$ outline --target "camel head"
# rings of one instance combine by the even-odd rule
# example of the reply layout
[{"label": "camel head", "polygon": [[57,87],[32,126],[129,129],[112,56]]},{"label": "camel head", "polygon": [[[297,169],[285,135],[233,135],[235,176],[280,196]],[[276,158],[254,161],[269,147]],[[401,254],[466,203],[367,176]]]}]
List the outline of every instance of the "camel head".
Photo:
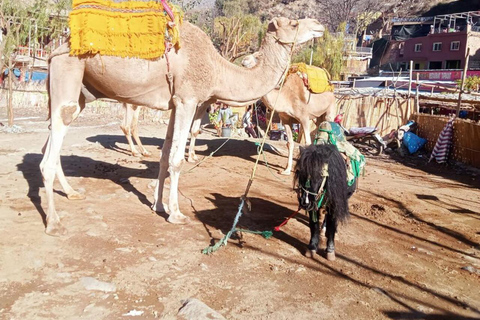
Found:
[{"label": "camel head", "polygon": [[323,25],[319,23],[316,19],[309,19],[291,20],[287,18],[282,17],[278,17],[271,20],[268,26],[267,33],[276,37],[277,41],[281,42],[286,44],[295,42],[299,44],[309,41],[313,38],[320,37],[323,35],[325,29]]}]

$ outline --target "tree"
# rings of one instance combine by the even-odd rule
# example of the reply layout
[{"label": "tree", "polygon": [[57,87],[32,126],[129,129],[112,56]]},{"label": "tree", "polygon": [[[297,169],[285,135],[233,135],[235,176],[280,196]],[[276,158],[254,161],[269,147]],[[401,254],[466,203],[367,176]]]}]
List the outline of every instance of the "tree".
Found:
[{"label": "tree", "polygon": [[213,35],[213,40],[215,45],[223,57],[232,62],[244,55],[257,50],[262,37],[262,33],[263,25],[258,17],[250,13],[253,9],[253,1],[229,0],[217,0],[216,5],[217,11],[221,16],[214,18]]},{"label": "tree", "polygon": [[[298,53],[294,58],[294,62],[303,62],[309,65],[312,56],[312,65],[324,68],[329,72],[333,80],[339,80],[345,65],[344,59],[345,53],[345,38],[344,33],[345,27],[345,23],[340,25],[337,33],[333,34],[326,30],[322,38],[315,40],[317,41],[313,48],[305,48]],[[313,49],[313,55],[311,54]]]},{"label": "tree", "polygon": [[13,107],[12,103],[13,85],[13,71],[20,46],[27,44],[29,36],[32,34],[32,29],[34,26],[33,41],[35,42],[46,37],[54,37],[64,30],[66,24],[65,11],[69,3],[69,0],[56,0],[45,3],[45,1],[39,0],[24,1],[18,0],[0,0],[0,27],[2,34],[0,41],[0,68],[3,74],[5,67],[8,71],[8,90],[7,109],[8,125],[13,126]]}]

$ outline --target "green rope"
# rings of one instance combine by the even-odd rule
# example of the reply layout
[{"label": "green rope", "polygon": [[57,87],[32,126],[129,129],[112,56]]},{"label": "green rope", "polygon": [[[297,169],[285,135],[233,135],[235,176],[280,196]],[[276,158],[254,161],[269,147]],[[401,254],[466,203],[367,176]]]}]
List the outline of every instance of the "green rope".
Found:
[{"label": "green rope", "polygon": [[234,222],[230,231],[219,241],[214,245],[206,248],[202,250],[203,255],[204,254],[210,254],[218,250],[222,245],[226,247],[228,240],[236,229],[236,226],[242,214],[242,210],[245,203],[245,201],[242,197],[238,210],[238,211],[234,220]]},{"label": "green rope", "polygon": [[268,239],[272,237],[273,236],[273,232],[271,231],[255,231],[244,229],[235,229],[236,232],[240,232],[256,234],[262,235],[265,239]]}]

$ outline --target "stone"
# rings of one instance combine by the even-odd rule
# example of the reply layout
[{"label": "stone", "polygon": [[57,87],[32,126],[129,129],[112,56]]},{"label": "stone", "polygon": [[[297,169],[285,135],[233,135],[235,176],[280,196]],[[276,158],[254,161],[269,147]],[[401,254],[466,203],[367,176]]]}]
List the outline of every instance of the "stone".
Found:
[{"label": "stone", "polygon": [[178,312],[179,319],[190,320],[201,320],[205,319],[218,320],[226,320],[221,314],[207,306],[206,304],[199,300],[194,298],[189,298],[189,299],[182,301],[182,306]]},{"label": "stone", "polygon": [[83,277],[82,279],[81,277],[81,282],[85,288],[86,289],[90,291],[116,292],[116,285],[112,283],[104,282],[91,277]]}]

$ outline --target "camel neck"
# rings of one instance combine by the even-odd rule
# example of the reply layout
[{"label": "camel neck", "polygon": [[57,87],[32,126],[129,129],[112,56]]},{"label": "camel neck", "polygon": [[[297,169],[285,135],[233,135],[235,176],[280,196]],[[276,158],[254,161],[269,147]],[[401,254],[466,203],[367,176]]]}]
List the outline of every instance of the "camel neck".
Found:
[{"label": "camel neck", "polygon": [[255,67],[250,69],[237,66],[220,57],[216,67],[216,89],[214,93],[215,98],[230,105],[239,105],[255,101],[259,99],[277,86],[289,63],[289,56],[291,45],[278,43],[271,35],[267,35],[260,51],[260,57]]}]

